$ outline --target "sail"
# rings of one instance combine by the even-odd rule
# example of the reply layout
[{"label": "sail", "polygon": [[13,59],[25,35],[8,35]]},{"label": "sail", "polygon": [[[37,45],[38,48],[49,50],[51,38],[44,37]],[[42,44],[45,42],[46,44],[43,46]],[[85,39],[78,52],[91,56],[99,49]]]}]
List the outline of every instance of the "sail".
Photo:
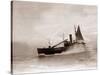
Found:
[{"label": "sail", "polygon": [[80,27],[78,25],[77,31],[75,33],[76,37],[76,41],[80,40],[84,40],[84,39],[81,32]]}]

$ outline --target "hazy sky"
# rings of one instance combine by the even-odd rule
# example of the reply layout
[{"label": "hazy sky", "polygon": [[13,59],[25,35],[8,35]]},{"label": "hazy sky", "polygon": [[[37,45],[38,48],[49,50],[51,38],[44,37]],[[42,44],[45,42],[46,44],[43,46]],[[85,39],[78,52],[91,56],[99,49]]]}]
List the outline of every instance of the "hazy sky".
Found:
[{"label": "hazy sky", "polygon": [[[96,39],[97,29],[97,8],[96,6],[80,5],[62,4],[50,3],[26,2],[15,1],[13,5],[13,35],[14,41],[20,42],[24,42],[30,44],[28,45],[40,44],[38,43],[47,44],[49,39],[53,43],[57,43],[58,41],[62,41],[62,36],[63,32],[65,34],[65,38],[68,38],[68,34],[72,33],[73,35],[74,33],[74,25],[78,25],[79,24],[81,28],[82,34],[83,32],[83,38],[84,36],[85,40],[89,40]],[[74,35],[73,36],[74,38]]]}]

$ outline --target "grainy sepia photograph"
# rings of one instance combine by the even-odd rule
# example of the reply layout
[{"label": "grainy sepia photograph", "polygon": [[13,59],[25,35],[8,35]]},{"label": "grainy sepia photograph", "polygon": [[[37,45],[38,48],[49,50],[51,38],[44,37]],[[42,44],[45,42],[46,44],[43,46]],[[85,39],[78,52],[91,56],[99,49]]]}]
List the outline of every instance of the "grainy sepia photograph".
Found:
[{"label": "grainy sepia photograph", "polygon": [[64,72],[70,71],[87,70],[96,69],[97,67],[97,6],[93,5],[70,4],[58,3],[37,2],[26,1],[11,1],[11,49],[11,67],[13,75],[20,75],[29,74],[40,73],[55,72],[59,72],[66,71]]}]

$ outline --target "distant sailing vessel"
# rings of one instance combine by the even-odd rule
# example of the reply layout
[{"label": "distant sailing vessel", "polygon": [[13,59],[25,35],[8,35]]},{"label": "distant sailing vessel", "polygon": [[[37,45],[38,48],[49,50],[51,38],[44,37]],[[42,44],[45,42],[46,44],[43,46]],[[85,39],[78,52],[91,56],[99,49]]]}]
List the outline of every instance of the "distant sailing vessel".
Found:
[{"label": "distant sailing vessel", "polygon": [[[72,34],[69,34],[69,38],[70,40],[69,41],[66,39],[57,44],[53,46],[50,46],[49,44],[48,48],[37,48],[38,53],[39,55],[43,54],[47,55],[54,54],[61,53],[67,50],[68,47],[72,46],[72,45],[77,43],[80,44],[85,44],[84,39],[81,32],[80,27],[79,25],[77,29],[76,28],[74,25],[75,31],[75,36],[76,38],[74,42],[73,42],[72,38]],[[61,44],[63,43],[64,46],[60,47],[56,47]]]}]

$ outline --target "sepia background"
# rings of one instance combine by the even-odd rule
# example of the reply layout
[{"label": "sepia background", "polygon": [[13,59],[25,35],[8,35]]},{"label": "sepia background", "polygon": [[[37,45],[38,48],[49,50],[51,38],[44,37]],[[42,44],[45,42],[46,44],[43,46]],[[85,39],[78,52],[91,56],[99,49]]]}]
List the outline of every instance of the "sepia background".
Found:
[{"label": "sepia background", "polygon": [[[13,42],[13,51],[14,65],[14,69],[15,73],[23,73],[27,71],[27,72],[44,72],[53,71],[51,70],[52,68],[54,72],[57,68],[59,69],[56,71],[65,70],[73,70],[72,66],[75,65],[75,67],[74,69],[79,69],[86,63],[84,68],[88,68],[86,67],[89,63],[90,65],[87,67],[91,68],[96,66],[96,58],[97,40],[97,8],[96,6],[82,5],[63,4],[47,3],[29,2],[14,1],[13,4]],[[61,41],[62,41],[62,36],[63,32],[65,34],[65,38],[68,38],[69,33],[73,34],[73,38],[75,38],[74,35],[74,25],[80,25],[81,30],[84,38],[87,44],[87,47],[86,47],[89,52],[88,56],[84,57],[84,53],[79,54],[80,50],[81,51],[87,50],[82,47],[77,46],[72,49],[68,52],[58,55],[47,57],[42,59],[38,59],[37,54],[37,48],[46,47],[48,46],[48,40],[50,40],[52,44],[53,45]],[[78,55],[72,55],[72,53],[76,53]],[[28,69],[29,67],[29,70],[23,70],[23,68]],[[58,68],[57,66],[57,65],[61,65]],[[45,70],[41,71],[41,70],[45,68]],[[89,59],[87,62],[87,58]],[[27,62],[27,66],[25,66],[26,64]],[[77,68],[76,67],[78,65],[79,65]],[[51,62],[49,61],[50,59],[51,61]],[[62,61],[62,63],[59,62]],[[74,56],[75,58],[72,57]],[[72,62],[74,61],[75,63]],[[30,67],[28,66],[31,65]],[[33,70],[34,67],[34,71]]]}]

